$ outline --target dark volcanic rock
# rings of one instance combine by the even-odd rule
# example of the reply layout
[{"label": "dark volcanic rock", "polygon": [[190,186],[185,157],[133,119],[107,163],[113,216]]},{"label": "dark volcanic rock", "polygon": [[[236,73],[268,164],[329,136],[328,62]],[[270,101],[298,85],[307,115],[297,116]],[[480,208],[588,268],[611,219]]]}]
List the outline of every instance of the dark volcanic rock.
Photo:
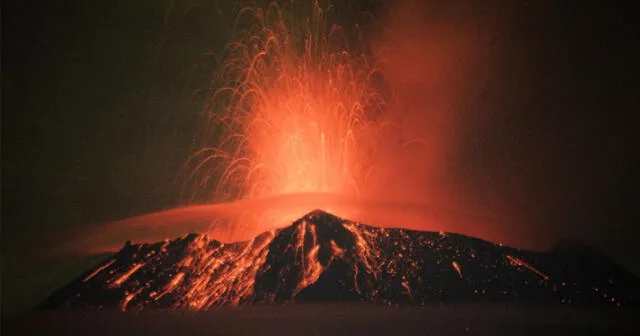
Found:
[{"label": "dark volcanic rock", "polygon": [[190,234],[178,239],[151,244],[128,244],[116,254],[51,296],[41,304],[40,308],[87,307],[131,309],[144,307],[205,309],[212,306],[295,301],[315,302],[338,301],[370,301],[391,304],[411,304],[518,301],[526,303],[637,306],[640,302],[640,279],[610,259],[585,245],[567,240],[547,254],[511,248],[459,234],[376,228],[344,220],[322,211],[314,211],[285,228],[261,234],[251,241],[228,244],[209,239],[206,235]]}]

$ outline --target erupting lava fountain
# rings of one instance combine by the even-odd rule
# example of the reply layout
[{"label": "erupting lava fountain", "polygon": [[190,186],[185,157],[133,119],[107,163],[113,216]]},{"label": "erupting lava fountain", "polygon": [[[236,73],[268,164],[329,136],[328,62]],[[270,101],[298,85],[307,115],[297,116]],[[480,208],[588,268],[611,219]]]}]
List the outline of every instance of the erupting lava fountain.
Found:
[{"label": "erupting lava fountain", "polygon": [[[261,220],[238,221],[258,225],[250,228],[234,223],[234,230],[249,230],[254,234],[288,222],[319,206],[325,208],[327,204],[313,204],[327,201],[328,194],[356,197],[371,195],[377,185],[376,156],[381,155],[379,143],[395,130],[393,124],[384,117],[385,102],[372,83],[377,68],[365,55],[365,45],[359,41],[359,31],[349,32],[339,26],[328,24],[323,11],[315,0],[310,17],[301,24],[284,14],[300,8],[286,8],[272,4],[266,9],[247,8],[241,11],[236,22],[251,28],[240,30],[226,50],[226,63],[218,77],[223,88],[214,91],[206,111],[206,120],[202,135],[203,145],[189,160],[189,173],[185,190],[194,200],[204,200],[216,203],[268,198],[288,194],[326,194],[309,200],[304,208],[288,209],[268,219],[262,211]],[[286,202],[278,208],[288,208]]]},{"label": "erupting lava fountain", "polygon": [[[352,32],[326,22],[326,12],[314,1],[310,19],[298,25],[283,13],[295,13],[297,8],[270,5],[265,9],[242,9],[236,23],[250,28],[237,30],[234,42],[226,48],[226,65],[216,78],[222,82],[206,109],[201,148],[187,161],[184,191],[192,205],[110,223],[107,227],[129,233],[145,228],[153,229],[146,238],[160,233],[162,227],[180,228],[168,239],[150,244],[126,244],[122,249],[46,299],[40,308],[81,307],[140,309],[147,307],[205,309],[215,306],[296,301],[311,302],[344,301],[404,304],[503,302],[637,306],[639,301],[638,278],[605,256],[582,244],[566,243],[545,254],[517,249],[460,234],[449,234],[424,224],[430,212],[434,223],[441,225],[444,212],[427,207],[396,178],[418,184],[410,174],[419,158],[397,160],[401,152],[414,146],[441,146],[431,134],[426,141],[405,136],[404,129],[395,122],[394,95],[383,96],[373,82],[377,70],[357,29]],[[407,210],[420,215],[392,230],[392,219],[407,219]],[[386,228],[362,225],[354,220],[382,225]],[[412,224],[424,230],[407,230]],[[399,194],[413,201],[407,204]]]},{"label": "erupting lava fountain", "polygon": [[[249,239],[259,233],[283,226],[312,210],[319,208],[349,218],[387,226],[402,226],[408,219],[423,218],[431,210],[416,192],[406,192],[407,185],[420,182],[397,183],[400,177],[407,181],[412,171],[424,171],[418,163],[423,158],[406,153],[419,147],[431,146],[429,142],[403,131],[399,115],[407,112],[394,106],[394,91],[384,86],[371,49],[358,26],[348,29],[329,22],[333,7],[322,8],[316,0],[308,9],[309,3],[270,4],[264,8],[248,7],[240,10],[234,25],[232,42],[223,51],[224,66],[214,77],[212,93],[203,114],[203,127],[196,137],[199,145],[184,166],[182,194],[188,206],[118,221],[100,228],[102,237],[108,236],[107,230],[149,231],[142,240],[153,241],[190,232],[206,232],[223,241]],[[393,216],[384,217],[382,209]],[[300,13],[309,14],[300,20]],[[411,216],[406,208],[415,210]],[[158,227],[166,229],[159,234]]]}]

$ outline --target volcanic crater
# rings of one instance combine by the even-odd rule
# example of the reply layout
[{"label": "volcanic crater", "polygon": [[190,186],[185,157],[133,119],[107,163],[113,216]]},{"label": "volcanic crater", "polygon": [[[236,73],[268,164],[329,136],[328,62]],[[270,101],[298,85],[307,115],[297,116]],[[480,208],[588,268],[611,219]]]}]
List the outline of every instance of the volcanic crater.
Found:
[{"label": "volcanic crater", "polygon": [[263,233],[248,241],[226,244],[212,239],[204,234],[189,234],[179,238],[151,244],[126,244],[122,249],[50,296],[38,306],[41,310],[66,307],[131,310],[147,308],[183,308],[203,311],[212,307],[292,302],[368,302],[396,305],[417,305],[482,302],[518,302],[552,304],[638,306],[640,302],[640,278],[599,252],[578,242],[564,241],[549,252],[536,252],[509,247],[464,235],[452,233],[377,228],[344,219],[317,209],[284,228]]}]

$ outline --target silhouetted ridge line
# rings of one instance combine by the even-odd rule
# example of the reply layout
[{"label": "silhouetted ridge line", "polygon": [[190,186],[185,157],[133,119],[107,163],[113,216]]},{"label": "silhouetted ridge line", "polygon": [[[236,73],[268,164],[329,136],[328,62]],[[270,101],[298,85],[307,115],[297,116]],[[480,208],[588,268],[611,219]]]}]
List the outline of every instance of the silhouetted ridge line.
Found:
[{"label": "silhouetted ridge line", "polygon": [[87,307],[111,309],[170,308],[206,309],[214,306],[287,302],[367,301],[388,304],[413,304],[483,302],[515,302],[587,305],[637,306],[640,301],[640,279],[615,262],[585,245],[566,240],[550,252],[542,253],[506,247],[466,235],[373,227],[343,219],[321,210],[314,210],[286,227],[261,234],[249,241],[225,244],[201,234],[189,234],[179,238],[151,244],[127,244],[117,253],[46,299],[38,308]]}]

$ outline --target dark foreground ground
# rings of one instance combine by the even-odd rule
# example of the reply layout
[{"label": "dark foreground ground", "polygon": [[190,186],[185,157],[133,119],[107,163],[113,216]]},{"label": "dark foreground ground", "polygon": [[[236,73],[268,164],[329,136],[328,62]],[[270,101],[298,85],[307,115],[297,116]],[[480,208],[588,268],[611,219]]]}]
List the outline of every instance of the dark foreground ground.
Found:
[{"label": "dark foreground ground", "polygon": [[345,304],[319,304],[315,305],[287,305],[222,309],[205,312],[167,311],[108,312],[104,311],[59,311],[35,312],[5,319],[2,324],[2,335],[225,335],[451,335],[640,335],[640,310],[618,309],[585,309],[569,307],[542,307],[507,305],[481,305],[403,308]]}]

